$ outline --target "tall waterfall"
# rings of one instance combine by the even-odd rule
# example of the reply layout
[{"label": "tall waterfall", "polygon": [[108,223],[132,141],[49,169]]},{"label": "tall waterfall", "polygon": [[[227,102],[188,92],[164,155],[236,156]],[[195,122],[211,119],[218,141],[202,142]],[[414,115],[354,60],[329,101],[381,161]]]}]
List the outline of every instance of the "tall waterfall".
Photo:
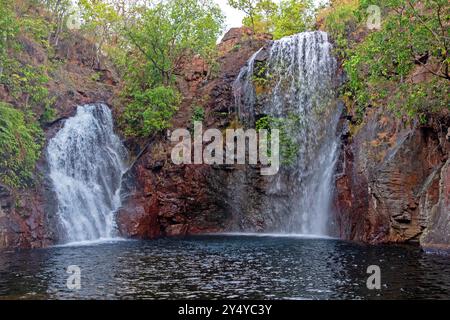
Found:
[{"label": "tall waterfall", "polygon": [[107,106],[102,104],[78,106],[76,115],[65,122],[64,126],[49,143],[47,153],[50,170],[50,176],[58,202],[58,215],[61,223],[66,232],[65,241],[72,242],[94,240],[114,237],[115,231],[115,224],[114,213],[121,206],[120,191],[122,176],[126,170],[125,163],[126,151],[118,137],[113,133],[113,122],[111,112]]},{"label": "tall waterfall", "polygon": [[[271,209],[262,208],[261,210],[286,211],[277,213],[282,216],[281,221],[271,229],[275,232],[311,234],[323,235],[327,234],[332,192],[332,185],[338,145],[336,130],[340,114],[336,102],[336,87],[335,83],[337,64],[331,52],[332,47],[325,32],[306,32],[274,41],[270,48],[264,48],[255,54],[241,71],[233,86],[238,112],[243,123],[252,126],[258,118],[266,115],[284,118],[293,115],[298,118],[298,124],[290,135],[300,149],[292,165],[285,166],[270,182],[266,193],[274,195],[273,200],[268,202]],[[268,82],[263,93],[257,91],[254,81],[259,62],[264,65],[264,73]]]}]

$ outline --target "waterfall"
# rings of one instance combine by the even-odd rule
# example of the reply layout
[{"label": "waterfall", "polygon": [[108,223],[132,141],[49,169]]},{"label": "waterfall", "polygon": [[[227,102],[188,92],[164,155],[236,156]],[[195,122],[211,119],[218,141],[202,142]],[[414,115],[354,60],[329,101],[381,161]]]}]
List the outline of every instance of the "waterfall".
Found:
[{"label": "waterfall", "polygon": [[251,57],[247,62],[245,67],[241,69],[236,81],[233,83],[233,87],[232,89],[234,96],[238,117],[241,119],[247,119],[251,118],[252,121],[254,121],[252,109],[249,113],[248,107],[252,108],[254,106],[256,99],[256,95],[251,78],[254,71],[255,59],[263,49],[261,48],[251,56]]},{"label": "waterfall", "polygon": [[[337,63],[332,54],[332,46],[328,40],[327,34],[323,32],[305,32],[273,42],[269,48],[264,48],[256,53],[241,71],[233,86],[237,109],[242,123],[253,125],[258,118],[265,116],[288,118],[290,114],[298,117],[298,123],[289,134],[299,149],[293,164],[285,165],[277,176],[271,179],[266,192],[272,199],[259,210],[275,210],[281,217],[278,224],[271,227],[274,232],[324,235],[328,233],[331,197],[333,191],[332,184],[339,140],[336,133],[340,112],[336,102],[336,75]],[[267,83],[264,90],[257,90],[254,80],[256,71],[262,64]],[[269,212],[266,216],[274,216]]]},{"label": "waterfall", "polygon": [[47,153],[51,179],[58,203],[57,213],[65,233],[64,239],[69,242],[87,241],[115,237],[115,212],[121,206],[120,189],[122,177],[126,169],[125,165],[126,151],[120,140],[113,132],[113,123],[111,111],[105,104],[91,104],[78,107],[76,115],[65,122],[64,126],[49,143]]}]

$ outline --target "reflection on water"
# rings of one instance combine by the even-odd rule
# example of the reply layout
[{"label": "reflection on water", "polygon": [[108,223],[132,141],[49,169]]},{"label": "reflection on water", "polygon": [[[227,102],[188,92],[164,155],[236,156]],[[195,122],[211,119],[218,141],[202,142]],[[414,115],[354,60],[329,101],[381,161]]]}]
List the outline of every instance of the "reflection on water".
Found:
[{"label": "reflection on water", "polygon": [[[153,241],[130,241],[68,247],[61,247],[13,252],[0,252],[0,298],[49,299],[99,298],[104,299],[174,299],[178,298],[197,299],[217,298],[288,299],[383,299],[450,298],[450,257],[426,255],[417,248],[406,246],[367,246],[330,239],[311,239],[276,237],[261,237],[216,235],[177,239],[164,239]],[[371,291],[366,288],[366,270],[369,265],[380,265],[383,288],[379,291]],[[72,291],[66,288],[67,277],[66,268],[70,265],[78,265],[81,269],[81,291]]]}]

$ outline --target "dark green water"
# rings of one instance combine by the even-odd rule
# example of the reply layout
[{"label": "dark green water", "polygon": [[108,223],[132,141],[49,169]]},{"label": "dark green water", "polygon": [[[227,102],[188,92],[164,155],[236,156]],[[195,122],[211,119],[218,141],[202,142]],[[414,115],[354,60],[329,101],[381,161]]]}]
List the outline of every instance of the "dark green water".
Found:
[{"label": "dark green water", "polygon": [[[174,299],[178,298],[197,299],[239,298],[264,299],[437,299],[450,298],[450,257],[425,254],[414,246],[367,246],[335,240],[278,237],[230,236],[197,236],[184,239],[164,239],[152,241],[125,241],[92,245],[59,247],[11,252],[0,252],[0,299],[10,298],[33,299],[134,299]],[[381,269],[382,290],[367,290],[366,281],[369,276],[366,272],[369,265],[378,265]],[[81,290],[68,290],[66,283],[69,276],[65,271],[69,265],[78,265],[81,270]]]}]

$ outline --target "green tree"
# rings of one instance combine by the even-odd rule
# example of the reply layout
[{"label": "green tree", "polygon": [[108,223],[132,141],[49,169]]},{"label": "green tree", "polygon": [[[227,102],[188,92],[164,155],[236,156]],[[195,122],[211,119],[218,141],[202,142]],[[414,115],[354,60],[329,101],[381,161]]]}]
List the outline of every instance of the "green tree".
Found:
[{"label": "green tree", "polygon": [[62,33],[66,30],[67,22],[68,17],[73,13],[72,8],[72,0],[28,0],[29,3],[33,5],[36,3],[46,8],[51,15],[52,22],[51,26],[50,34],[48,42],[53,44],[54,46],[58,45]]},{"label": "green tree", "polygon": [[[330,31],[336,43],[348,80],[343,93],[361,120],[367,108],[382,106],[388,106],[400,116],[417,117],[426,122],[427,114],[449,107],[448,85],[449,85],[448,27],[450,20],[450,6],[447,0],[427,0],[423,1],[405,0],[354,0],[350,1],[334,1],[334,6],[330,8],[324,18],[325,28]],[[379,30],[368,30],[366,24],[368,17],[368,7],[376,4],[381,10],[382,23]],[[421,81],[414,80],[412,76],[416,71],[424,75]]]},{"label": "green tree", "polygon": [[94,40],[96,52],[96,60],[97,68],[100,68],[100,59],[104,45],[113,41],[114,34],[117,36],[120,31],[121,25],[121,18],[118,13],[112,5],[103,1],[93,0],[79,0],[78,3],[82,13],[81,17],[83,21],[82,29]]},{"label": "green tree", "polygon": [[180,97],[174,85],[174,79],[183,64],[195,55],[199,55],[207,60],[214,57],[213,53],[216,49],[216,41],[221,32],[224,18],[220,9],[213,1],[183,0],[170,0],[157,3],[149,7],[135,7],[135,17],[128,17],[123,32],[120,49],[115,51],[115,60],[119,65],[125,80],[125,86],[122,96],[127,105],[123,118],[123,123],[126,135],[145,136],[167,128],[180,102]]},{"label": "green tree", "polygon": [[256,23],[255,23],[257,12],[257,7],[261,0],[228,0],[228,4],[232,7],[243,12],[247,15],[247,20],[254,34],[256,31]]},{"label": "green tree", "polygon": [[169,0],[145,9],[140,19],[136,19],[135,23],[127,29],[125,35],[132,45],[139,50],[142,55],[149,63],[148,67],[152,68],[152,75],[165,85],[169,85],[173,79],[175,73],[186,59],[196,54],[206,57],[215,46],[217,39],[221,32],[224,18],[220,9],[213,1],[183,0]]},{"label": "green tree", "polygon": [[251,28],[254,33],[269,33],[273,34],[275,39],[280,39],[280,38],[302,32],[313,26],[313,13],[311,0],[282,0],[278,2],[271,0],[230,0],[229,4],[233,7],[244,12],[247,16],[243,20],[244,25]]},{"label": "green tree", "polygon": [[274,22],[273,34],[275,39],[279,39],[283,37],[299,33],[311,28],[313,23],[312,4],[310,0],[280,0],[279,9],[277,13],[273,18]]},{"label": "green tree", "polygon": [[259,0],[256,4],[254,9],[254,13],[251,18],[248,14],[243,20],[243,26],[251,27],[254,33],[272,33],[274,30],[274,18],[278,11],[279,7],[274,1],[270,0]]}]

